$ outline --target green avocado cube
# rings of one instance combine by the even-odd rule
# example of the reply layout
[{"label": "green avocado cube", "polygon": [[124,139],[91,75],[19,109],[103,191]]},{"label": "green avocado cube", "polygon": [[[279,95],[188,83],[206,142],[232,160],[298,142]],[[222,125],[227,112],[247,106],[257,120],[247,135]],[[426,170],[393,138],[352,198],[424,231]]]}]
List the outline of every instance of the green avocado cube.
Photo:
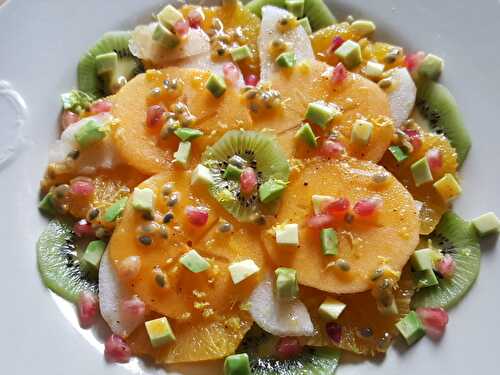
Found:
[{"label": "green avocado cube", "polygon": [[183,255],[180,259],[180,263],[184,265],[187,269],[194,273],[198,273],[206,271],[209,268],[210,264],[206,259],[199,254],[196,250],[192,249]]},{"label": "green avocado cube", "polygon": [[355,20],[357,21],[352,22],[350,26],[350,30],[359,36],[364,37],[372,33],[376,30],[376,26],[374,22],[369,20]]},{"label": "green avocado cube", "polygon": [[417,271],[432,270],[434,266],[435,250],[427,248],[425,249],[421,249],[414,252],[411,257],[411,263],[414,270]]},{"label": "green avocado cube", "polygon": [[230,273],[232,280],[235,285],[238,284],[261,270],[259,267],[252,259],[248,259],[242,261],[233,263],[228,266],[228,269]]},{"label": "green avocado cube", "polygon": [[110,52],[108,53],[100,54],[95,57],[95,61],[97,73],[100,76],[108,74],[112,74],[112,72],[116,71],[118,64],[118,54],[115,52]]},{"label": "green avocado cube", "polygon": [[335,50],[335,54],[342,62],[346,67],[346,68],[350,69],[354,68],[359,65],[362,61],[362,57],[360,45],[358,43],[351,40],[346,40],[340,47]]},{"label": "green avocado cube", "polygon": [[128,201],[127,197],[120,199],[112,204],[110,207],[108,207],[104,214],[103,219],[105,221],[110,223],[116,221],[122,214],[125,208]]},{"label": "green avocado cube", "polygon": [[321,127],[321,128],[325,128],[328,124],[328,123],[341,114],[340,109],[335,105],[327,103],[323,101],[318,101],[309,103],[305,115],[305,119]]},{"label": "green avocado cube", "polygon": [[333,202],[336,199],[332,196],[320,195],[312,195],[311,201],[312,200],[313,211],[315,215],[319,215],[319,214],[323,213],[323,207],[329,203]]},{"label": "green avocado cube", "polygon": [[191,143],[189,142],[180,142],[178,148],[178,149],[174,154],[174,162],[180,165],[185,168],[189,167],[188,166],[191,150]]},{"label": "green avocado cube", "polygon": [[145,322],[146,331],[147,331],[151,344],[154,348],[158,348],[176,340],[176,338],[167,318],[166,317],[162,317],[156,319]]},{"label": "green avocado cube", "polygon": [[41,212],[45,215],[49,216],[53,216],[57,213],[56,212],[54,205],[54,199],[52,193],[48,192],[42,199],[39,203],[38,207]]},{"label": "green avocado cube", "polygon": [[314,133],[309,123],[304,123],[297,132],[295,136],[296,138],[300,138],[301,139],[305,142],[312,148],[313,148],[317,147],[318,143],[317,142],[317,138]]},{"label": "green avocado cube", "polygon": [[281,299],[291,300],[297,298],[299,291],[297,276],[297,270],[290,268],[280,267],[275,270],[276,280],[276,288],[277,296]]},{"label": "green avocado cube", "polygon": [[237,62],[245,59],[250,58],[253,56],[251,49],[246,45],[242,45],[244,46],[239,46],[231,49],[230,52],[233,61]]},{"label": "green avocado cube", "polygon": [[107,136],[107,129],[105,124],[101,124],[91,118],[87,123],[82,126],[75,134],[75,140],[79,146],[83,149],[88,147],[100,141]]},{"label": "green avocado cube", "polygon": [[415,185],[418,187],[429,182],[433,182],[433,178],[427,157],[424,156],[420,159],[411,165],[411,171]]},{"label": "green avocado cube", "polygon": [[397,162],[398,163],[400,163],[408,158],[408,155],[401,147],[394,145],[388,148],[390,152],[394,158]]},{"label": "green avocado cube", "polygon": [[199,137],[203,135],[204,134],[201,130],[189,128],[179,128],[174,131],[174,134],[183,142],[190,141]]},{"label": "green avocado cube", "polygon": [[276,59],[276,61],[277,65],[283,68],[290,68],[296,65],[296,57],[295,53],[291,51],[287,51],[280,54]]},{"label": "green avocado cube", "polygon": [[132,194],[132,204],[133,208],[139,211],[150,212],[154,211],[155,194],[153,190],[149,188],[145,188],[141,189],[136,187]]},{"label": "green avocado cube", "polygon": [[154,31],[152,36],[153,40],[159,43],[164,47],[168,49],[175,48],[180,42],[180,38],[162,24],[158,23]]},{"label": "green avocado cube", "polygon": [[242,175],[243,170],[229,163],[224,171],[223,176],[224,179],[239,180],[241,173]]},{"label": "green avocado cube", "polygon": [[369,121],[359,119],[354,122],[351,133],[351,142],[359,146],[366,146],[369,142],[371,138],[373,130],[373,124]]},{"label": "green avocado cube", "polygon": [[299,18],[303,16],[304,12],[304,5],[305,1],[303,0],[285,0],[285,5],[286,9],[296,17]]},{"label": "green avocado cube", "polygon": [[252,373],[250,367],[250,363],[248,355],[249,354],[243,353],[239,354],[234,354],[226,357],[224,364],[224,375],[251,375]]},{"label": "green avocado cube", "polygon": [[217,98],[221,97],[225,92],[227,88],[224,78],[216,74],[212,74],[209,78],[206,83],[206,89],[210,91],[213,96]]},{"label": "green avocado cube", "polygon": [[211,185],[213,182],[213,177],[209,169],[203,165],[199,163],[192,173],[191,178],[191,185]]},{"label": "green avocado cube", "polygon": [[319,307],[318,312],[321,318],[327,321],[337,320],[346,307],[346,304],[336,299],[331,297],[327,297]]},{"label": "green avocado cube", "polygon": [[365,74],[371,79],[377,80],[381,78],[383,74],[385,68],[384,64],[377,63],[372,61],[368,61],[366,66],[365,69]]},{"label": "green avocado cube", "polygon": [[299,246],[299,228],[298,224],[286,224],[282,225],[276,227],[275,231],[275,235],[276,243],[280,245]]},{"label": "green avocado cube", "polygon": [[185,20],[181,12],[171,5],[167,5],[157,14],[157,18],[160,24],[169,29],[172,30],[175,24],[179,21]]},{"label": "green avocado cube", "polygon": [[419,75],[426,78],[433,80],[437,80],[442,72],[444,67],[444,60],[441,58],[433,54],[428,54],[424,59],[421,64],[418,70]]},{"label": "green avocado cube", "polygon": [[106,243],[101,240],[97,240],[89,243],[82,257],[82,263],[84,264],[84,268],[92,274],[96,275],[98,271],[101,259],[106,247]]},{"label": "green avocado cube", "polygon": [[397,323],[396,322],[396,327],[409,346],[413,344],[425,335],[425,330],[423,325],[421,321],[415,311],[411,311],[402,319]]},{"label": "green avocado cube", "polygon": [[414,279],[416,283],[417,289],[420,289],[434,286],[439,284],[439,282],[433,270],[431,269],[424,269],[426,270],[414,272]]},{"label": "green avocado cube", "polygon": [[273,179],[269,179],[259,187],[259,198],[262,203],[266,204],[274,201],[280,198],[285,189],[287,185],[285,182],[279,180]]},{"label": "green avocado cube", "polygon": [[500,221],[494,212],[489,212],[473,219],[472,224],[480,237],[483,237],[494,233],[498,233],[500,230]]},{"label": "green avocado cube", "polygon": [[338,255],[338,241],[337,234],[335,230],[331,228],[323,228],[320,233],[320,237],[322,249],[324,255]]},{"label": "green avocado cube", "polygon": [[302,26],[308,35],[312,34],[312,30],[308,17],[304,17],[299,20],[299,25]]},{"label": "green avocado cube", "polygon": [[61,94],[61,98],[62,104],[64,109],[79,114],[89,109],[91,105],[94,100],[94,98],[88,94],[82,91],[78,90],[71,90],[70,92]]}]

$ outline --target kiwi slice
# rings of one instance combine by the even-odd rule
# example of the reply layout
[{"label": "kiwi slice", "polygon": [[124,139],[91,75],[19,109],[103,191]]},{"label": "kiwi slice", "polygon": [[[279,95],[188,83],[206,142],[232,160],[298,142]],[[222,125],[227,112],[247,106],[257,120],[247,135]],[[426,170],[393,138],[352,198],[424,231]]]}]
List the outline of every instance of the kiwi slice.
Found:
[{"label": "kiwi slice", "polygon": [[72,242],[73,236],[71,228],[68,224],[56,220],[52,220],[39,238],[37,245],[37,258],[39,271],[45,285],[54,292],[67,300],[71,302],[76,302],[83,291],[89,291],[96,294],[98,290],[97,282],[88,276],[80,267],[78,253],[76,247]]},{"label": "kiwi slice", "polygon": [[256,326],[254,326],[245,337],[240,346],[237,352],[244,352],[248,354],[250,359],[250,365],[253,375],[333,375],[339,363],[340,355],[340,350],[328,347],[305,347],[301,355],[292,359],[284,360],[277,359],[273,355],[277,343],[279,338],[271,335],[265,332]]},{"label": "kiwi slice", "polygon": [[412,303],[412,308],[423,307],[442,307],[446,309],[450,308],[458,303],[470,289],[474,283],[478,275],[480,266],[480,247],[476,233],[471,223],[465,221],[453,212],[449,211],[443,215],[440,222],[433,233],[429,237],[432,241],[433,245],[441,249],[443,254],[450,254],[454,259],[456,263],[456,269],[453,275],[450,279],[445,279],[438,276],[439,284],[435,286],[421,289],[417,292],[413,298]]},{"label": "kiwi slice", "polygon": [[[314,31],[337,23],[337,21],[335,17],[323,0],[305,0],[304,7],[304,17],[308,17],[311,27]],[[246,8],[261,18],[261,10],[263,6],[270,5],[286,9],[285,0],[253,0],[245,5]]]},{"label": "kiwi slice", "polygon": [[[81,59],[78,65],[77,71],[78,85],[79,89],[98,98],[116,93],[126,82],[144,70],[141,61],[132,55],[129,49],[129,41],[131,37],[131,32],[127,31],[113,31],[104,34],[97,42]],[[97,74],[96,63],[96,56],[102,54],[110,52],[116,52],[118,56],[118,64],[116,70],[104,79]]]},{"label": "kiwi slice", "polygon": [[[234,130],[225,133],[215,144],[207,148],[202,157],[202,162],[211,172],[213,179],[213,183],[210,188],[211,195],[230,213],[241,222],[249,222],[258,219],[263,215],[271,213],[276,204],[262,204],[259,199],[259,187],[269,181],[278,181],[284,184],[288,182],[290,168],[286,156],[276,140],[272,135],[260,132]],[[241,192],[239,178],[235,179],[227,178],[226,170],[230,164],[242,170],[246,168],[253,168],[257,177],[257,185],[252,194],[246,195]]]},{"label": "kiwi slice", "polygon": [[433,132],[445,135],[456,150],[458,157],[458,162],[460,166],[465,159],[471,146],[471,139],[464,125],[464,121],[457,104],[454,98],[447,88],[440,84],[429,80],[422,80],[418,83],[417,98],[416,105],[420,115],[426,120],[423,125]]}]

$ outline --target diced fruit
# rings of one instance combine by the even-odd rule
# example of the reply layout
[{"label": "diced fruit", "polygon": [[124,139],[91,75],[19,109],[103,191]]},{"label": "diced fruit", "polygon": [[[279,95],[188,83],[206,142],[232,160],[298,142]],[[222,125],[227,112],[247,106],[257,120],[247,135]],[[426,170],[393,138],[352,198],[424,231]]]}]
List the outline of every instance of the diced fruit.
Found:
[{"label": "diced fruit", "polygon": [[304,0],[285,0],[285,5],[286,9],[296,17],[299,18],[303,16],[304,12]]},{"label": "diced fruit", "polygon": [[342,313],[346,307],[346,304],[332,297],[329,297],[319,306],[318,311],[319,315],[325,320],[328,321],[337,320]]},{"label": "diced fruit", "polygon": [[222,96],[225,92],[227,87],[225,83],[223,78],[221,76],[214,74],[212,74],[209,78],[206,83],[206,88],[214,97],[218,98]]},{"label": "diced fruit", "polygon": [[191,153],[191,142],[180,142],[177,150],[174,154],[174,161],[180,165],[184,168],[187,168],[188,166],[189,161]]},{"label": "diced fruit", "polygon": [[224,364],[224,375],[251,375],[250,364],[248,355],[245,353],[240,354],[234,354],[226,357]]},{"label": "diced fruit", "polygon": [[168,49],[172,49],[177,46],[180,42],[179,37],[170,30],[164,25],[160,23],[158,23],[153,33],[152,38],[163,46]]},{"label": "diced fruit", "polygon": [[354,124],[352,129],[351,138],[351,142],[359,146],[366,146],[369,142],[371,138],[373,130],[373,125],[371,122],[364,120],[357,120]]},{"label": "diced fruit", "polygon": [[433,181],[433,177],[429,165],[428,161],[426,157],[424,157],[411,165],[411,170],[413,177],[414,182],[416,187],[420,187],[420,186]]},{"label": "diced fruit", "polygon": [[259,187],[259,198],[262,203],[266,204],[274,201],[281,197],[281,196],[285,190],[287,185],[283,181],[277,180],[271,178]]},{"label": "diced fruit", "polygon": [[75,135],[75,140],[82,149],[86,148],[100,141],[106,137],[107,133],[106,124],[101,124],[93,120],[89,120],[86,124],[79,129]]},{"label": "diced fruit", "polygon": [[230,264],[228,268],[231,275],[232,280],[235,285],[241,282],[256,273],[260,271],[260,269],[256,263],[252,259],[248,259],[242,261]]},{"label": "diced fruit", "polygon": [[320,231],[322,251],[324,255],[337,255],[338,251],[338,241],[337,234],[334,229],[330,228],[325,228]]},{"label": "diced fruit", "polygon": [[438,262],[437,266],[437,270],[443,278],[447,279],[451,279],[453,276],[455,272],[456,268],[456,263],[454,259],[451,255],[447,254]]},{"label": "diced fruit", "polygon": [[390,146],[388,149],[393,156],[395,160],[399,163],[407,159],[408,157],[408,155],[401,147],[397,146]]},{"label": "diced fruit", "polygon": [[197,129],[185,128],[179,128],[174,131],[174,133],[182,142],[191,141],[205,134],[201,131]]},{"label": "diced fruit", "polygon": [[280,267],[275,270],[276,280],[276,290],[277,294],[280,299],[291,300],[297,298],[299,291],[297,276],[297,271],[290,268]]},{"label": "diced fruit", "polygon": [[335,199],[327,204],[325,208],[325,210],[327,213],[336,217],[341,217],[347,213],[350,207],[350,203],[349,199],[345,198],[341,198]]},{"label": "diced fruit", "polygon": [[424,249],[416,250],[414,254],[412,255],[411,260],[413,268],[417,271],[432,270],[434,267],[435,250],[427,248],[428,249]]},{"label": "diced fruit", "polygon": [[302,26],[308,35],[312,34],[312,31],[311,26],[307,17],[305,17],[300,19],[299,20],[299,25]]},{"label": "diced fruit", "polygon": [[199,185],[197,184],[205,185],[209,185],[213,183],[213,177],[209,169],[203,165],[202,164],[198,164],[196,168],[194,170],[191,176],[191,185]]},{"label": "diced fruit", "polygon": [[242,45],[244,46],[239,46],[232,49],[231,49],[230,53],[232,57],[233,61],[237,62],[252,57],[252,53],[251,49],[246,45]]},{"label": "diced fruit", "polygon": [[431,269],[425,269],[427,270],[419,271],[415,272],[414,275],[416,283],[417,289],[426,288],[433,286],[438,285],[438,280],[433,270]]},{"label": "diced fruit", "polygon": [[231,164],[229,164],[226,168],[223,174],[223,178],[225,179],[240,180],[240,177],[243,171],[242,169],[235,166]]},{"label": "diced fruit", "polygon": [[86,270],[95,275],[97,275],[97,273],[101,259],[106,247],[106,242],[99,240],[93,241],[89,243],[83,255],[82,260],[84,266]]},{"label": "diced fruit", "polygon": [[335,198],[331,196],[327,196],[314,194],[313,196],[312,194],[312,201],[313,211],[315,215],[318,215],[322,213],[327,205],[332,202],[335,201]]},{"label": "diced fruit", "polygon": [[335,52],[336,56],[341,59],[342,63],[349,69],[355,68],[357,66],[362,63],[362,57],[360,45],[358,43],[351,40],[348,40],[342,44]]},{"label": "diced fruit", "polygon": [[146,118],[146,126],[150,128],[156,128],[161,127],[162,124],[163,126],[164,120],[164,115],[166,111],[164,107],[156,104],[151,106],[147,109]]},{"label": "diced fruit", "polygon": [[333,70],[331,78],[332,83],[335,85],[339,84],[343,82],[348,78],[349,74],[348,70],[345,67],[342,63],[338,63]]},{"label": "diced fruit", "polygon": [[179,261],[182,264],[189,270],[194,273],[198,273],[206,271],[210,266],[210,264],[205,258],[198,254],[197,250],[192,249],[181,257]]},{"label": "diced fruit", "polygon": [[409,346],[413,344],[425,335],[425,331],[421,321],[415,312],[411,311],[408,315],[396,324],[397,328]]},{"label": "diced fruit", "polygon": [[104,214],[103,219],[105,221],[110,223],[116,221],[122,214],[125,208],[128,201],[128,198],[125,197],[120,199],[114,203],[109,207],[107,209]]},{"label": "diced fruit", "polygon": [[139,188],[135,188],[132,195],[132,205],[136,210],[148,212],[152,212],[154,209],[155,194],[153,190],[149,188],[145,188],[143,189]]},{"label": "diced fruit", "polygon": [[317,147],[317,138],[314,133],[310,125],[306,123],[301,126],[301,128],[296,132],[296,137],[299,138],[305,142],[311,147]]},{"label": "diced fruit", "polygon": [[131,352],[130,348],[126,342],[118,335],[113,334],[105,341],[105,346],[104,353],[107,360],[111,362],[126,363],[130,360]]},{"label": "diced fruit", "polygon": [[384,64],[380,64],[372,61],[369,61],[366,66],[365,69],[365,73],[370,79],[374,79],[377,80],[381,78],[383,74],[385,68]]},{"label": "diced fruit", "polygon": [[78,302],[78,312],[80,324],[83,328],[88,328],[94,324],[96,320],[98,313],[99,308],[97,299],[96,295],[85,290],[80,296]]},{"label": "diced fruit", "polygon": [[300,343],[299,338],[293,337],[281,337],[276,345],[276,356],[281,360],[288,360],[296,358],[303,352],[304,346]]},{"label": "diced fruit", "polygon": [[99,75],[112,74],[113,71],[115,71],[118,65],[118,56],[116,52],[108,52],[110,53],[100,54],[96,56],[95,61],[97,73]]},{"label": "diced fruit", "polygon": [[299,233],[298,224],[286,224],[282,226],[279,226],[275,229],[276,243],[280,245],[299,246]]},{"label": "diced fruit", "polygon": [[76,236],[81,238],[86,236],[90,236],[94,235],[94,231],[91,224],[85,219],[83,219],[76,222],[73,226],[73,232],[74,232]]},{"label": "diced fruit", "polygon": [[374,22],[369,20],[355,20],[357,21],[352,22],[350,26],[351,31],[362,37],[366,36],[372,33],[376,30],[376,26]]},{"label": "diced fruit", "polygon": [[56,213],[55,209],[54,204],[52,193],[47,193],[42,199],[39,203],[38,207],[40,211],[44,214],[48,216],[52,216]]},{"label": "diced fruit", "polygon": [[296,57],[295,53],[291,51],[287,51],[280,54],[276,59],[276,64],[281,67],[284,68],[291,68],[296,65]]},{"label": "diced fruit", "polygon": [[365,217],[365,218],[373,216],[380,207],[383,202],[380,198],[376,197],[373,197],[360,200],[354,205],[353,209],[354,213],[360,217]]},{"label": "diced fruit", "polygon": [[489,212],[473,219],[472,222],[473,225],[480,237],[483,237],[494,233],[498,233],[500,229],[500,221],[497,217],[494,212]]},{"label": "diced fruit", "polygon": [[445,202],[452,200],[459,196],[463,192],[461,187],[455,178],[453,174],[447,172],[443,177],[434,183],[433,185],[436,190],[440,195]]},{"label": "diced fruit", "polygon": [[434,339],[438,339],[443,336],[446,326],[448,323],[448,313],[444,309],[440,308],[418,308],[416,311],[423,325],[427,335]]},{"label": "diced fruit", "polygon": [[184,18],[181,12],[171,5],[167,5],[157,14],[157,18],[160,23],[166,27],[172,29],[177,22],[184,19]]},{"label": "diced fruit", "polygon": [[323,102],[324,101],[317,101],[308,104],[307,110],[305,115],[305,119],[323,128],[325,128],[335,117],[340,115],[341,113],[340,109],[335,105]]},{"label": "diced fruit", "polygon": [[250,167],[244,169],[242,173],[240,175],[240,188],[241,192],[245,195],[249,195],[252,194],[255,189],[257,185],[257,177],[256,173],[254,169]]},{"label": "diced fruit", "polygon": [[420,66],[418,71],[419,75],[432,80],[437,80],[439,77],[444,67],[444,60],[441,58],[433,54],[428,54],[423,60]]},{"label": "diced fruit", "polygon": [[160,347],[169,343],[176,340],[174,333],[166,317],[156,319],[145,322],[145,326],[152,346],[155,348]]},{"label": "diced fruit", "polygon": [[186,217],[190,224],[195,225],[193,226],[200,227],[206,225],[208,221],[209,215],[208,209],[204,207],[199,207],[187,206],[185,210]]}]

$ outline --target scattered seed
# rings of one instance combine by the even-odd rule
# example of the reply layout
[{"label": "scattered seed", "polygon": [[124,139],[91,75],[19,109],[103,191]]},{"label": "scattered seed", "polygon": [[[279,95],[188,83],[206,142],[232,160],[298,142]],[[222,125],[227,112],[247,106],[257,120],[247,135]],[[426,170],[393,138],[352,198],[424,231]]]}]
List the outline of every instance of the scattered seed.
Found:
[{"label": "scattered seed", "polygon": [[174,184],[170,182],[165,184],[164,184],[162,188],[162,194],[164,195],[168,195],[172,193],[174,186]]},{"label": "scattered seed", "polygon": [[98,239],[102,239],[108,237],[109,235],[109,231],[102,227],[100,227],[95,230],[95,235]]},{"label": "scattered seed", "polygon": [[156,87],[152,89],[150,95],[154,97],[157,97],[161,95],[161,89],[158,87]]},{"label": "scattered seed", "polygon": [[373,330],[371,328],[367,327],[365,328],[363,328],[359,329],[359,333],[362,337],[367,338],[372,337],[373,335]]},{"label": "scattered seed", "polygon": [[141,244],[145,246],[150,246],[152,243],[153,242],[151,237],[146,235],[142,235],[141,237],[140,235],[138,239]]},{"label": "scattered seed", "polygon": [[76,149],[68,153],[68,158],[75,160],[80,156],[80,151]]},{"label": "scattered seed", "polygon": [[335,263],[336,265],[341,271],[348,272],[350,269],[351,268],[349,263],[345,260],[341,258],[342,259],[338,259]]},{"label": "scattered seed", "polygon": [[166,276],[164,272],[157,266],[155,268],[154,266],[153,272],[155,276],[155,281],[160,288],[164,288],[166,284]]},{"label": "scattered seed", "polygon": [[386,172],[379,172],[381,173],[377,173],[372,176],[372,179],[374,183],[379,184],[385,183],[388,179],[389,178],[389,174]]},{"label": "scattered seed", "polygon": [[142,218],[145,220],[154,220],[154,216],[153,212],[149,211],[147,211],[142,214]]},{"label": "scattered seed", "polygon": [[348,212],[347,212],[344,217],[345,222],[349,224],[353,224],[352,223],[354,219],[354,215],[352,213]]},{"label": "scattered seed", "polygon": [[170,212],[166,214],[165,215],[163,218],[163,223],[167,224],[168,223],[174,218],[174,217],[173,213]]},{"label": "scattered seed", "polygon": [[384,62],[388,64],[393,64],[397,59],[401,53],[401,50],[398,48],[392,48],[384,57]]},{"label": "scattered seed", "polygon": [[160,227],[160,236],[165,239],[168,239],[168,232],[167,228],[163,225],[161,226]]},{"label": "scattered seed", "polygon": [[388,333],[387,332],[382,335],[384,336],[380,338],[377,343],[377,346],[380,351],[384,352],[388,349],[390,345],[392,340],[392,336]]},{"label": "scattered seed", "polygon": [[379,268],[380,269],[376,269],[373,273],[371,277],[372,282],[373,281],[376,281],[378,279],[382,276],[384,272],[383,270]]},{"label": "scattered seed", "polygon": [[355,19],[354,18],[352,15],[348,15],[346,18],[346,22],[350,23],[354,22]]},{"label": "scattered seed", "polygon": [[218,228],[219,232],[223,233],[227,233],[231,231],[233,228],[232,224],[231,224],[228,222],[222,222],[219,226]]},{"label": "scattered seed", "polygon": [[87,219],[88,221],[92,221],[96,219],[99,215],[100,212],[98,208],[91,208],[88,213],[87,215]]},{"label": "scattered seed", "polygon": [[391,87],[392,83],[392,78],[388,77],[383,79],[378,82],[379,87],[383,89],[387,89],[387,88]]},{"label": "scattered seed", "polygon": [[62,184],[54,188],[53,192],[55,195],[56,199],[63,199],[70,191],[70,186],[67,184]]},{"label": "scattered seed", "polygon": [[178,202],[179,198],[177,193],[174,193],[169,199],[167,203],[168,206],[170,207],[174,207]]}]

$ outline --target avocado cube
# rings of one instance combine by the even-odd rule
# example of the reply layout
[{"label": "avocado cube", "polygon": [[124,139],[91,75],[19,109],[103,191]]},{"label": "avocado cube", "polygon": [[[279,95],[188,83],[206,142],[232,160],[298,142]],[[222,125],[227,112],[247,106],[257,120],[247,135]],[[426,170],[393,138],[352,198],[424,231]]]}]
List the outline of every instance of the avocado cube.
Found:
[{"label": "avocado cube", "polygon": [[273,179],[269,179],[259,187],[259,198],[262,203],[266,204],[274,201],[279,198],[280,198],[286,187],[286,183],[282,181]]},{"label": "avocado cube", "polygon": [[228,269],[230,273],[232,280],[235,285],[239,283],[248,278],[254,274],[260,271],[259,267],[252,259],[248,259],[242,261],[233,263],[228,266]]},{"label": "avocado cube", "polygon": [[213,182],[213,177],[209,169],[203,165],[202,164],[198,164],[196,168],[194,170],[191,176],[191,185],[211,185]]},{"label": "avocado cube", "polygon": [[127,197],[120,199],[112,204],[110,207],[108,207],[104,214],[103,219],[105,221],[110,223],[116,221],[122,214],[125,208],[128,201]]},{"label": "avocado cube", "polygon": [[433,54],[428,54],[424,59],[421,64],[418,70],[419,75],[428,79],[433,80],[437,80],[441,74],[444,68],[444,60],[441,58]]},{"label": "avocado cube", "polygon": [[163,317],[145,322],[146,331],[147,331],[151,344],[154,348],[158,348],[176,340],[176,338],[171,327],[167,318],[166,317]]},{"label": "avocado cube", "polygon": [[335,230],[331,228],[323,228],[320,233],[320,237],[322,249],[324,255],[337,255],[338,251],[338,241],[337,234]]},{"label": "avocado cube", "polygon": [[337,320],[346,307],[346,304],[336,299],[331,297],[327,297],[319,307],[318,312],[322,319],[329,321]]},{"label": "avocado cube", "polygon": [[280,267],[275,270],[276,280],[276,288],[277,296],[282,299],[290,300],[294,299],[298,296],[299,290],[298,282],[297,277],[297,270],[290,268]]},{"label": "avocado cube", "polygon": [[400,163],[408,158],[408,155],[401,147],[393,145],[388,148],[390,152],[394,158],[397,162],[398,163]]},{"label": "avocado cube", "polygon": [[172,30],[175,24],[179,21],[185,20],[181,12],[171,5],[167,5],[157,14],[157,18],[160,24],[169,29]]},{"label": "avocado cube", "polygon": [[250,363],[248,355],[249,354],[243,353],[239,354],[234,354],[226,357],[224,364],[224,375],[251,375],[252,373],[250,367]]},{"label": "avocado cube", "polygon": [[430,168],[427,157],[424,156],[420,159],[411,165],[411,171],[415,185],[418,187],[429,182],[433,182],[433,177]]},{"label": "avocado cube", "polygon": [[213,96],[217,98],[221,97],[225,92],[227,88],[224,78],[216,74],[211,74],[211,75],[207,81],[205,86],[208,91],[210,91]]},{"label": "avocado cube", "polygon": [[75,140],[79,146],[83,149],[88,147],[96,143],[106,137],[107,131],[105,124],[101,124],[94,120],[90,119],[76,132],[75,136]]},{"label": "avocado cube", "polygon": [[409,346],[413,344],[425,335],[425,330],[423,325],[421,321],[415,311],[411,311],[402,319],[397,323],[396,322],[396,327]]},{"label": "avocado cube", "polygon": [[313,211],[315,215],[319,215],[319,214],[323,213],[323,207],[332,202],[336,199],[332,196],[318,195],[312,195],[312,201]]},{"label": "avocado cube", "polygon": [[243,170],[229,163],[224,171],[223,176],[224,179],[239,180],[241,173],[242,175]]},{"label": "avocado cube", "polygon": [[354,68],[359,65],[362,61],[362,57],[360,45],[358,43],[351,40],[346,40],[340,47],[335,50],[335,54],[342,62],[346,67],[346,68],[350,69]]},{"label": "avocado cube", "polygon": [[299,18],[303,16],[304,12],[304,5],[305,1],[303,0],[285,0],[285,5],[286,9],[296,17]]},{"label": "avocado cube", "polygon": [[154,31],[152,36],[153,40],[159,43],[164,47],[168,49],[175,48],[180,42],[180,38],[176,35],[166,27],[160,23],[158,23]]},{"label": "avocado cube", "polygon": [[439,284],[439,282],[433,270],[431,269],[424,269],[426,270],[414,272],[414,279],[416,283],[417,289],[425,288],[434,286]]},{"label": "avocado cube", "polygon": [[57,213],[56,212],[54,204],[54,199],[52,193],[48,192],[42,199],[39,203],[38,207],[41,212],[45,215],[49,216],[53,216]]},{"label": "avocado cube", "polygon": [[444,201],[450,201],[456,198],[462,193],[462,189],[458,182],[454,176],[454,175],[450,173],[446,173],[443,177],[434,183],[433,185]]},{"label": "avocado cube", "polygon": [[494,212],[489,212],[473,219],[472,224],[480,237],[483,237],[494,233],[498,233],[500,230],[500,221]]},{"label": "avocado cube", "polygon": [[374,22],[369,20],[355,20],[357,21],[352,22],[350,26],[351,31],[359,36],[364,37],[372,33],[376,30],[376,26]]},{"label": "avocado cube", "polygon": [[184,168],[187,168],[188,166],[191,150],[191,143],[189,142],[180,142],[178,148],[178,149],[174,154],[174,161],[175,163],[180,165]]},{"label": "avocado cube", "polygon": [[317,147],[317,138],[314,133],[311,127],[308,123],[304,123],[297,132],[295,136],[297,138],[299,138],[303,140],[309,147],[313,148]]},{"label": "avocado cube", "polygon": [[101,240],[97,240],[89,243],[82,257],[82,261],[84,265],[86,270],[90,272],[94,275],[96,275],[98,271],[101,259],[106,247],[106,243]]},{"label": "avocado cube", "polygon": [[308,17],[304,17],[299,20],[299,25],[302,26],[308,35],[312,34],[312,30]]},{"label": "avocado cube", "polygon": [[357,119],[353,125],[351,133],[351,142],[359,146],[366,146],[369,142],[371,138],[373,129],[373,124],[367,120]]},{"label": "avocado cube", "polygon": [[384,64],[377,63],[369,60],[365,68],[365,74],[371,79],[377,80],[381,78],[383,74],[385,68]]},{"label": "avocado cube", "polygon": [[276,61],[277,65],[283,68],[291,68],[296,65],[296,57],[295,53],[291,51],[287,51],[280,54],[276,59]]},{"label": "avocado cube", "polygon": [[233,61],[237,62],[245,59],[250,58],[253,56],[251,49],[246,45],[242,45],[244,46],[239,46],[231,49],[230,52]]},{"label": "avocado cube", "polygon": [[299,228],[298,224],[287,224],[279,226],[275,229],[275,235],[276,243],[282,245],[295,246],[299,246]]},{"label": "avocado cube", "polygon": [[184,128],[179,128],[174,131],[174,134],[183,142],[190,141],[199,137],[205,134],[201,131],[197,129],[186,128],[182,127]]},{"label": "avocado cube", "polygon": [[145,188],[141,189],[136,187],[132,194],[132,204],[133,208],[139,211],[150,212],[154,211],[155,194],[153,190],[149,188]]},{"label": "avocado cube", "polygon": [[323,101],[317,101],[308,104],[307,110],[305,115],[305,119],[321,127],[321,128],[325,128],[328,124],[328,123],[341,114],[340,109],[335,105],[326,103]]},{"label": "avocado cube", "polygon": [[417,271],[432,270],[434,266],[435,252],[433,249],[425,248],[427,249],[423,249],[417,250],[412,254],[411,258],[411,262],[413,269]]},{"label": "avocado cube", "polygon": [[196,250],[192,249],[183,255],[180,259],[180,263],[184,265],[187,269],[194,273],[198,273],[206,271],[209,268],[210,264],[206,259],[199,254]]},{"label": "avocado cube", "polygon": [[108,53],[100,54],[95,57],[95,61],[97,73],[100,76],[110,74],[115,71],[118,65],[118,54],[115,52],[110,52]]}]

